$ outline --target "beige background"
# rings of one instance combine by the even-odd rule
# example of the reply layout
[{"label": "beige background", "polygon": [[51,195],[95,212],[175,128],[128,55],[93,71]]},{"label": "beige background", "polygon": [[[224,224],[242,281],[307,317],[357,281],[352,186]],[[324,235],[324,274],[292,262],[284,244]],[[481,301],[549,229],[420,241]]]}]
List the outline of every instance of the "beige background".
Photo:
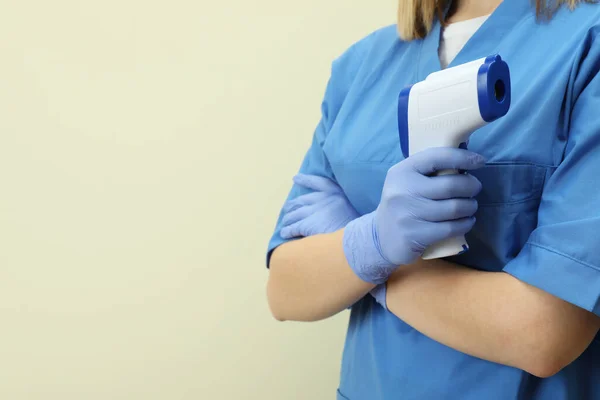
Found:
[{"label": "beige background", "polygon": [[265,298],[264,252],[278,211],[319,118],[320,103],[332,59],[354,41],[382,25],[394,22],[395,0],[214,1],[70,0],[0,0],[0,325],[0,398],[9,400],[136,399],[332,399],[336,390],[347,314],[313,325],[275,323],[270,317]]}]

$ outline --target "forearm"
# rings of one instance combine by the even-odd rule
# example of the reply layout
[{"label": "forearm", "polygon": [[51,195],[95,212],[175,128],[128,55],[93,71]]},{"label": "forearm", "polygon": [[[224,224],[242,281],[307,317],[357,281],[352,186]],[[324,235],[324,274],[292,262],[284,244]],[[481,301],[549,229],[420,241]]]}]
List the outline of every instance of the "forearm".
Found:
[{"label": "forearm", "polygon": [[282,245],[273,252],[270,263],[270,272],[267,289],[269,305],[274,316],[279,320],[308,321],[315,321],[328,318],[344,310],[356,302],[373,289],[374,285],[364,282],[356,276],[348,264],[342,246],[343,230],[333,233],[313,236],[290,242]]},{"label": "forearm", "polygon": [[538,289],[523,283],[508,274],[477,271],[436,259],[400,268],[388,282],[387,302],[389,310],[417,330],[435,340],[457,350],[482,359],[518,368],[542,377],[552,375],[576,359],[587,347],[597,331],[597,317],[573,306]]}]

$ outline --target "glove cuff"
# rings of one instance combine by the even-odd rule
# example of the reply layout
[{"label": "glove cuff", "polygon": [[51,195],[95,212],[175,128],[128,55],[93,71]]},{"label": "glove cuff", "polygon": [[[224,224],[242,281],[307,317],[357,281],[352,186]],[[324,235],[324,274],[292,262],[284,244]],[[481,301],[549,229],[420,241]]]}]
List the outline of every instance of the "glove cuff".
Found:
[{"label": "glove cuff", "polygon": [[379,241],[377,237],[377,232],[374,220],[374,212],[363,216],[350,222],[346,227],[344,231],[343,242],[343,247],[346,258],[350,266],[354,272],[359,278],[368,283],[379,285],[387,281],[390,275],[398,268],[383,257],[379,248]]},{"label": "glove cuff", "polygon": [[379,304],[386,310],[388,310],[387,307],[387,285],[388,284],[384,283],[383,284],[376,286],[370,293],[370,294],[376,301]]}]

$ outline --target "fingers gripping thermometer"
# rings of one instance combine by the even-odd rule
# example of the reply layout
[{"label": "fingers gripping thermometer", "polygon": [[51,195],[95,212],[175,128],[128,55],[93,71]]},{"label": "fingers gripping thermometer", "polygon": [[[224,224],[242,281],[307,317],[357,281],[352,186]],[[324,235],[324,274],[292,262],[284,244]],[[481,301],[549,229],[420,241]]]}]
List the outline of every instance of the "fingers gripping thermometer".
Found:
[{"label": "fingers gripping thermometer", "polygon": [[[431,147],[465,147],[470,136],[474,131],[507,114],[511,101],[510,71],[508,66],[498,54],[433,73],[423,81],[407,87],[400,92],[398,107],[398,122],[401,148],[404,158]],[[466,252],[469,248],[465,237],[455,237],[440,242],[427,248],[422,258],[426,260],[452,256]],[[457,173],[459,171],[441,171],[437,175]]]}]

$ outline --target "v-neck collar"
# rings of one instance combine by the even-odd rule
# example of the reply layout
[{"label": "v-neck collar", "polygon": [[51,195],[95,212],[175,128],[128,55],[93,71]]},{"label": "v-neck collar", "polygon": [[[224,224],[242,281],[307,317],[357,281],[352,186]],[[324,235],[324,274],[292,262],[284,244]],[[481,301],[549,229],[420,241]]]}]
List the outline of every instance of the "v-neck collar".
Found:
[{"label": "v-neck collar", "polygon": [[[531,2],[528,0],[504,0],[469,40],[448,67],[450,67],[474,60],[478,58],[484,58],[497,50],[482,53],[481,46],[478,45],[483,37],[487,43],[486,49],[495,49],[501,41],[504,35],[512,29],[521,19],[535,15]],[[425,79],[428,75],[441,69],[438,51],[439,49],[441,33],[441,22],[436,18],[431,31],[426,38],[422,40],[418,61],[417,79],[420,81]],[[450,4],[446,9],[445,16],[450,8]]]}]

